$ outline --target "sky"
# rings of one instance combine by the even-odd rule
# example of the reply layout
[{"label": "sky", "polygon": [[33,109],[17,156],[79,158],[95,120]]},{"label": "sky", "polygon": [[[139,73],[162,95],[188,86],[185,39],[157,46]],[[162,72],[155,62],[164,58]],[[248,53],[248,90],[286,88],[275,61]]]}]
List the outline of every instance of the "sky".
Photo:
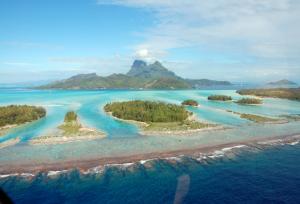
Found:
[{"label": "sky", "polygon": [[300,0],[217,0],[211,1],[201,0],[73,0],[0,0],[0,84],[36,81],[48,81],[66,78],[79,73],[95,73],[105,76],[115,73],[127,73],[134,59],[141,59],[151,63],[158,59],[164,66],[185,78],[206,78],[220,80],[228,80],[234,82],[246,82],[261,83],[283,79],[289,79],[300,83]]}]

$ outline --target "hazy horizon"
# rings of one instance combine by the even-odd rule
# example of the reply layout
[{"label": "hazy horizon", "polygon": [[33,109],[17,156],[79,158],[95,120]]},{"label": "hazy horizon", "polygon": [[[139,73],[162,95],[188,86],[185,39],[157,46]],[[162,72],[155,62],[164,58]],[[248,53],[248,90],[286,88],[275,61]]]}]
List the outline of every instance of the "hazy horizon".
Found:
[{"label": "hazy horizon", "polygon": [[247,1],[231,0],[225,0],[210,2],[202,1],[114,0],[60,1],[13,0],[0,2],[0,80],[0,84],[8,84],[30,82],[60,80],[77,74],[96,73],[101,76],[105,76],[115,73],[127,73],[134,59],[140,59],[149,62],[158,60],[167,68],[183,78],[223,80],[235,82],[262,83],[286,79],[300,83],[300,27],[296,26],[300,19],[300,2],[292,0],[268,0],[264,1],[254,0]]}]

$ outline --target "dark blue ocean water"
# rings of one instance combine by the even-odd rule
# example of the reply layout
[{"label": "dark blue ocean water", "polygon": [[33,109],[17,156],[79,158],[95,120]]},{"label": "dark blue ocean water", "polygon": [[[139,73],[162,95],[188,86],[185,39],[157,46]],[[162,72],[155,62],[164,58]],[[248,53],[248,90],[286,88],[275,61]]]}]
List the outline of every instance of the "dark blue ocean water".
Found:
[{"label": "dark blue ocean water", "polygon": [[225,157],[200,163],[193,159],[185,158],[180,162],[176,163],[164,160],[154,161],[145,164],[148,165],[136,165],[126,169],[122,169],[115,167],[111,167],[102,174],[81,174],[75,170],[71,172],[60,175],[54,178],[50,178],[45,174],[41,174],[33,179],[14,177],[5,178],[0,180],[0,185],[16,203],[174,203],[174,199],[180,203],[286,203],[293,204],[300,203],[300,144],[294,146],[290,145],[279,146],[265,149],[258,152],[247,150],[229,157]]}]

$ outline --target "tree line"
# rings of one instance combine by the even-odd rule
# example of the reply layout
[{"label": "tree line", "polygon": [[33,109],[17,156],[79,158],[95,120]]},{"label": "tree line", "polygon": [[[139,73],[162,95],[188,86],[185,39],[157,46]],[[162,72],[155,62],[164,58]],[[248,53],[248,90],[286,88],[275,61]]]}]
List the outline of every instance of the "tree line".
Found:
[{"label": "tree line", "polygon": [[43,117],[46,115],[46,110],[42,107],[31,106],[25,105],[12,105],[8,106],[0,107],[0,127],[2,126],[16,124],[20,124],[33,121]]},{"label": "tree line", "polygon": [[189,112],[182,106],[177,105],[173,104],[169,104],[162,102],[145,101],[135,100],[136,101],[118,102],[110,103],[105,105],[104,110],[107,112],[111,112],[113,116],[123,119],[128,120],[133,120],[145,122],[181,122],[187,119]]}]

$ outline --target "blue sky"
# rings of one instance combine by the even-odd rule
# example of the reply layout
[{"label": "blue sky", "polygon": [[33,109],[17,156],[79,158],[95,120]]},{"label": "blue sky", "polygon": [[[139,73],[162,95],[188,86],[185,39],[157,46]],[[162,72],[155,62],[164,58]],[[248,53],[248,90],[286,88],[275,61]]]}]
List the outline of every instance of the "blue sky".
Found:
[{"label": "blue sky", "polygon": [[296,0],[244,0],[192,1],[167,0],[163,1],[155,0],[56,0],[0,0],[0,83],[7,83],[61,79],[75,74],[95,72],[104,76],[114,73],[126,73],[134,59],[143,59],[150,63],[155,60],[162,61],[165,66],[179,75],[188,78],[205,78],[234,81],[261,82],[285,78],[300,82],[300,37],[300,29],[297,25],[300,20],[300,2]]}]

